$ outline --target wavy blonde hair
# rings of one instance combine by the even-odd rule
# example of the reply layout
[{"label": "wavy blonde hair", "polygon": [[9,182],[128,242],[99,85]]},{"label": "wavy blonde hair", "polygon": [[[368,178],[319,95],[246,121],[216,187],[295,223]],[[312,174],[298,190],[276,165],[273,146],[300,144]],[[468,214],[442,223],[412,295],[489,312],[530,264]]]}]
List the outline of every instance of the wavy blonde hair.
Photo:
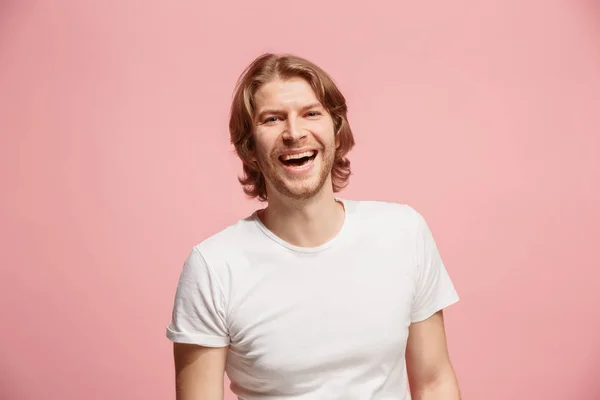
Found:
[{"label": "wavy blonde hair", "polygon": [[267,195],[265,178],[252,157],[255,150],[253,117],[255,112],[254,95],[261,86],[275,79],[279,78],[284,80],[297,77],[305,79],[311,86],[319,101],[332,117],[338,145],[336,149],[332,171],[333,191],[338,192],[347,186],[351,173],[350,162],[346,156],[353,147],[355,143],[352,131],[347,118],[347,107],[345,98],[329,75],[322,69],[313,63],[300,57],[288,54],[278,55],[270,53],[265,53],[257,58],[244,70],[239,79],[236,86],[231,107],[229,126],[231,142],[243,164],[243,176],[238,179],[247,195],[252,198],[257,198],[261,201],[267,201]]}]

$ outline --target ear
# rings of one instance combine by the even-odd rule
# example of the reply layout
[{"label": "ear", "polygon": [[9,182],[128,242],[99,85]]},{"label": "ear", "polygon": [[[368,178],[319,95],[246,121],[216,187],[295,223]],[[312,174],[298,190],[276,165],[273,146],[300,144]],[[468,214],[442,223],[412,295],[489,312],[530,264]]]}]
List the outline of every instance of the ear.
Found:
[{"label": "ear", "polygon": [[242,154],[243,152],[246,156],[242,157],[246,159],[248,165],[255,169],[258,169],[259,163],[258,165],[258,160],[256,154],[256,149],[254,145],[247,141],[244,142]]},{"label": "ear", "polygon": [[[334,119],[334,126],[335,131],[334,135],[335,141],[335,146],[337,150],[341,145],[341,143],[340,134],[343,128],[344,122],[342,118],[336,115]],[[339,123],[335,123],[337,121],[339,121]],[[336,127],[337,124],[337,129]]]},{"label": "ear", "polygon": [[252,151],[248,156],[248,162],[250,167],[257,171],[260,171],[260,166],[258,160],[254,151]]}]

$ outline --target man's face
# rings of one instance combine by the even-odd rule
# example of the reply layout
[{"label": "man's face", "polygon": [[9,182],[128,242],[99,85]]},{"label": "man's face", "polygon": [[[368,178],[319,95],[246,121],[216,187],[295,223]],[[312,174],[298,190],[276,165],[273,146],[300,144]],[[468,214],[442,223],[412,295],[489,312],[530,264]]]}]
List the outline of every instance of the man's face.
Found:
[{"label": "man's face", "polygon": [[289,198],[302,200],[311,198],[327,185],[331,186],[331,172],[335,156],[336,144],[333,121],[329,113],[320,103],[308,82],[299,77],[286,80],[277,79],[265,84],[258,89],[254,96],[256,113],[254,118],[256,151],[255,156],[266,179],[268,196],[279,195]]}]

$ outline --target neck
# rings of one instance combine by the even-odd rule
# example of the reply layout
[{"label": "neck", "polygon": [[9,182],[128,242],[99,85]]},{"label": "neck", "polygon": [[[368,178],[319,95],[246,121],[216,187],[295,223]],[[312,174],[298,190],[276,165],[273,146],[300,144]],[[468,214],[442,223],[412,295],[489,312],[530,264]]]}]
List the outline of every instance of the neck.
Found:
[{"label": "neck", "polygon": [[339,232],[344,222],[345,216],[343,205],[336,201],[332,189],[318,194],[312,198],[302,201],[270,197],[268,206],[259,213],[262,223],[276,235],[290,244],[301,247],[315,247],[323,244],[335,237]]}]

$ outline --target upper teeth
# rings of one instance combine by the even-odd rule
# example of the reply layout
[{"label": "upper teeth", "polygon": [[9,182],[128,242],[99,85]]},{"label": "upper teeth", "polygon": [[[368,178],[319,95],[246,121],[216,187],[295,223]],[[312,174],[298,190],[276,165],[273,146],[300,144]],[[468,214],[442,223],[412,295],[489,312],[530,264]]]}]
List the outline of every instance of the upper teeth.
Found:
[{"label": "upper teeth", "polygon": [[306,152],[295,154],[284,155],[282,158],[283,158],[283,160],[297,159],[305,157],[311,157],[314,155],[314,151],[306,151]]}]

